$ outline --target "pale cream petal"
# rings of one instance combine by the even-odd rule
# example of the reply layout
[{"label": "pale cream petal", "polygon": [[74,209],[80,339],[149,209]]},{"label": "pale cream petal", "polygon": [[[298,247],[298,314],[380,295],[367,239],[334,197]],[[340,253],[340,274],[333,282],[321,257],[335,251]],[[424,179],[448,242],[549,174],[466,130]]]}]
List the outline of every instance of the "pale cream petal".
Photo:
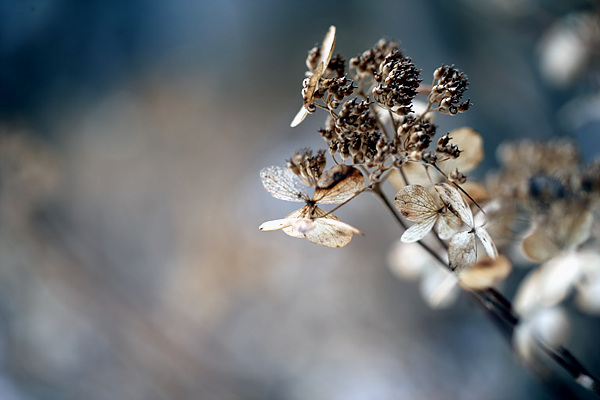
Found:
[{"label": "pale cream petal", "polygon": [[319,63],[324,63],[325,70],[329,64],[331,57],[332,57],[336,41],[336,27],[333,25],[331,25],[328,30],[325,36],[321,45],[320,51],[321,57],[320,55]]},{"label": "pale cream petal", "polygon": [[430,194],[422,185],[408,185],[401,189],[395,196],[395,205],[402,216],[411,221],[420,221],[425,219],[429,219],[433,216],[435,219],[439,208]]},{"label": "pale cream petal", "polygon": [[521,243],[521,249],[524,255],[528,260],[539,263],[547,261],[559,253],[560,249],[554,241],[543,228],[538,229],[534,227],[523,239]]},{"label": "pale cream petal", "polygon": [[459,157],[454,159],[450,159],[440,163],[440,167],[447,175],[457,169],[461,172],[464,173],[470,172],[478,166],[484,158],[483,143],[482,136],[470,127],[462,127],[453,130],[448,134],[452,138],[450,142],[457,145],[461,152]]},{"label": "pale cream petal", "polygon": [[298,112],[294,118],[290,125],[291,127],[295,127],[299,125],[305,118],[308,114],[308,110],[303,105]]},{"label": "pale cream petal", "polygon": [[564,344],[568,338],[569,334],[569,322],[566,314],[564,310],[558,307],[552,307],[538,310],[527,319],[522,319],[516,328],[513,337],[513,344],[516,351],[520,358],[526,363],[530,364],[535,361],[541,354],[540,348],[537,341],[541,341],[547,345],[555,348]]},{"label": "pale cream petal", "polygon": [[494,259],[498,257],[498,252],[496,247],[492,239],[487,231],[482,227],[478,227],[475,229],[475,233],[478,237],[483,245],[484,249],[485,249],[487,254],[490,258]]},{"label": "pale cream petal", "polygon": [[487,257],[480,260],[471,268],[462,271],[459,275],[461,285],[474,290],[480,290],[491,287],[503,280],[508,276],[512,268],[511,261],[506,257],[501,255],[495,259]]},{"label": "pale cream petal", "polygon": [[438,235],[442,240],[446,240],[450,239],[453,235],[459,231],[463,224],[462,220],[452,212],[446,209],[445,213],[439,215],[437,228],[438,230]]},{"label": "pale cream petal", "polygon": [[324,211],[319,209],[316,207],[312,208],[306,204],[304,207],[291,213],[284,218],[290,221],[288,226],[284,227],[283,232],[293,237],[300,238],[305,238],[306,236],[304,232],[300,232],[297,228],[298,224],[293,224],[300,220],[309,220],[318,214],[324,213]]},{"label": "pale cream petal", "polygon": [[416,280],[429,270],[432,265],[436,265],[437,261],[433,256],[417,243],[405,243],[399,240],[392,245],[388,255],[388,265],[390,269],[395,275],[401,279],[410,280]]},{"label": "pale cream petal", "polygon": [[[312,216],[316,225],[314,229],[306,231],[300,234],[311,242],[322,246],[336,248],[345,246],[352,240],[354,233],[363,234],[359,230],[347,224],[342,222],[335,216],[317,207],[312,210]],[[309,207],[307,206],[301,210]]]},{"label": "pale cream petal", "polygon": [[448,247],[448,254],[451,269],[457,271],[472,267],[476,261],[476,242],[474,233],[464,231],[466,232],[460,232],[454,235],[450,241]]},{"label": "pale cream petal", "polygon": [[264,222],[259,226],[259,230],[264,231],[270,231],[282,229],[291,226],[292,222],[292,220],[285,218],[281,219],[278,219]]},{"label": "pale cream petal", "polygon": [[470,228],[474,227],[473,214],[468,204],[458,189],[452,185],[447,183],[442,183],[434,185],[443,202],[451,207]]},{"label": "pale cream petal", "polygon": [[401,241],[405,243],[410,243],[415,242],[420,240],[424,237],[430,232],[434,225],[437,218],[437,215],[433,215],[428,218],[421,220],[411,226],[405,231],[401,237]]},{"label": "pale cream petal", "polygon": [[428,271],[423,278],[421,282],[420,289],[422,295],[432,309],[439,309],[446,308],[453,304],[458,297],[460,292],[459,287],[457,284],[458,280],[455,274],[436,264],[436,268]]}]

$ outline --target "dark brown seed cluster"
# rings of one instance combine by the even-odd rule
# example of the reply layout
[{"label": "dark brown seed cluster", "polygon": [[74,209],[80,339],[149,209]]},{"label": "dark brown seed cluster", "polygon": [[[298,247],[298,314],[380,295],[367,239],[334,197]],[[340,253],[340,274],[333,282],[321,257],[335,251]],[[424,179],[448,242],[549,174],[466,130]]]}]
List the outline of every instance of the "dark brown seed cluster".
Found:
[{"label": "dark brown seed cluster", "polygon": [[356,78],[360,81],[367,78],[372,77],[377,73],[382,62],[384,62],[386,57],[394,51],[399,51],[398,47],[398,43],[392,42],[382,38],[378,41],[374,47],[364,52],[360,55],[351,59],[350,62],[350,66],[356,70]]},{"label": "dark brown seed cluster", "polygon": [[464,73],[452,66],[443,65],[434,71],[434,84],[428,99],[431,104],[438,104],[438,111],[445,114],[453,115],[467,111],[471,105],[470,100],[462,102],[462,97],[468,86],[468,78]]},{"label": "dark brown seed cluster", "polygon": [[374,98],[381,106],[392,110],[400,115],[406,115],[412,112],[412,101],[416,97],[421,80],[420,77],[420,72],[415,66],[411,59],[403,56],[399,50],[393,50],[380,65],[379,70],[375,72],[374,77],[377,84],[372,91]]},{"label": "dark brown seed cluster", "polygon": [[287,167],[299,177],[302,182],[307,186],[314,186],[325,169],[326,163],[325,150],[319,150],[315,156],[310,148],[295,151],[291,159],[287,160]]}]

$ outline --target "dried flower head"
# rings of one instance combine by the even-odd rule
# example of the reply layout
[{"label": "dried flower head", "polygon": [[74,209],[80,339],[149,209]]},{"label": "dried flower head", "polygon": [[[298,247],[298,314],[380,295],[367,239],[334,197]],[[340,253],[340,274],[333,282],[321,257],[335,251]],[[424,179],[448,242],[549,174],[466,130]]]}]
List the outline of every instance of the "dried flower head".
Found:
[{"label": "dried flower head", "polygon": [[258,229],[263,230],[275,230],[282,229],[287,234],[294,237],[306,238],[311,242],[328,247],[343,247],[351,241],[353,234],[362,232],[342,222],[332,214],[324,211],[316,205],[321,204],[341,204],[354,197],[364,189],[364,177],[358,169],[345,165],[337,165],[322,173],[316,183],[312,198],[304,191],[298,178],[291,170],[274,166],[261,170],[261,178],[264,188],[274,197],[283,200],[306,203],[305,206],[282,219],[273,220],[263,223]]}]

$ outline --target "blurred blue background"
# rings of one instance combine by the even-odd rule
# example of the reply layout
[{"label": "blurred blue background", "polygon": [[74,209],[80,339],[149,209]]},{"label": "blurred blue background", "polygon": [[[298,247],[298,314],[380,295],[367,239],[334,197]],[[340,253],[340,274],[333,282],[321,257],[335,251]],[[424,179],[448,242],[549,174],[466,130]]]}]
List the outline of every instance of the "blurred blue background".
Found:
[{"label": "blurred blue background", "polygon": [[[468,96],[475,105],[465,115],[437,120],[442,131],[469,124],[484,135],[487,160],[476,176],[497,165],[494,151],[502,141],[525,137],[543,139],[566,135],[581,143],[586,161],[598,155],[598,106],[568,107],[572,100],[598,96],[598,72],[585,70],[566,84],[557,85],[540,74],[539,43],[553,23],[572,13],[593,10],[595,1],[476,0],[373,1],[145,1],[5,0],[0,2],[0,400],[49,399],[436,399],[589,398],[555,370],[549,387],[520,365],[494,327],[465,297],[450,310],[432,311],[424,303],[415,284],[398,281],[386,267],[387,250],[400,234],[374,198],[360,198],[340,211],[340,217],[367,233],[342,250],[328,250],[276,233],[260,233],[259,223],[286,215],[294,206],[271,198],[261,186],[257,172],[264,166],[280,165],[300,146],[324,147],[315,131],[323,122],[323,116],[311,116],[295,130],[288,126],[299,107],[306,52],[321,39],[330,24],[338,26],[336,50],[348,59],[371,47],[380,37],[398,40],[422,71],[425,83],[440,63],[454,64],[470,77]],[[595,335],[575,332],[572,350],[594,371],[600,371],[597,321],[575,313],[573,321]]]}]

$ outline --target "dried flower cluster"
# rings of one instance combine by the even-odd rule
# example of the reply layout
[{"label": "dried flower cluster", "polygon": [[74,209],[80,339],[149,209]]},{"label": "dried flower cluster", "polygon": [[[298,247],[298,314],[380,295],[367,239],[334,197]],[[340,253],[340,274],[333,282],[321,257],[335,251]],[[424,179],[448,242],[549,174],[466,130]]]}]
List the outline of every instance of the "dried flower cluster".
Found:
[{"label": "dried flower cluster", "polygon": [[[262,183],[270,194],[279,199],[306,203],[302,208],[281,219],[265,222],[260,230],[282,230],[289,235],[330,247],[346,246],[359,230],[339,220],[331,213],[363,192],[371,192],[380,198],[404,230],[389,256],[392,270],[400,276],[420,279],[425,298],[434,308],[450,305],[460,288],[471,294],[497,319],[508,327],[517,350],[525,361],[535,361],[535,351],[554,351],[558,358],[568,353],[562,347],[568,331],[565,313],[558,307],[575,291],[577,304],[587,311],[600,313],[600,247],[593,227],[600,197],[600,163],[582,168],[574,145],[563,142],[540,144],[528,142],[506,145],[498,152],[503,169],[480,184],[466,178],[483,158],[482,137],[470,127],[439,133],[435,120],[436,113],[452,116],[468,111],[472,103],[464,97],[469,83],[466,74],[454,66],[442,65],[434,71],[431,85],[423,85],[420,71],[395,43],[382,39],[374,47],[351,59],[348,71],[342,56],[333,56],[336,31],[332,25],[321,45],[310,50],[306,62],[308,69],[302,90],[303,105],[291,124],[298,126],[307,115],[321,109],[326,115],[325,127],[318,129],[328,148],[317,152],[307,149],[295,152],[285,168],[271,167],[261,170]],[[530,261],[542,264],[525,280],[517,294],[514,308],[494,287],[511,273],[512,263],[508,256],[516,242]],[[397,191],[393,202],[388,200],[382,185],[389,181]],[[586,374],[585,386],[592,390],[597,381]],[[326,150],[336,165],[326,170]],[[319,205],[336,204],[336,208],[325,212]],[[315,187],[310,197],[301,185]],[[518,221],[529,220],[527,228]]]}]

